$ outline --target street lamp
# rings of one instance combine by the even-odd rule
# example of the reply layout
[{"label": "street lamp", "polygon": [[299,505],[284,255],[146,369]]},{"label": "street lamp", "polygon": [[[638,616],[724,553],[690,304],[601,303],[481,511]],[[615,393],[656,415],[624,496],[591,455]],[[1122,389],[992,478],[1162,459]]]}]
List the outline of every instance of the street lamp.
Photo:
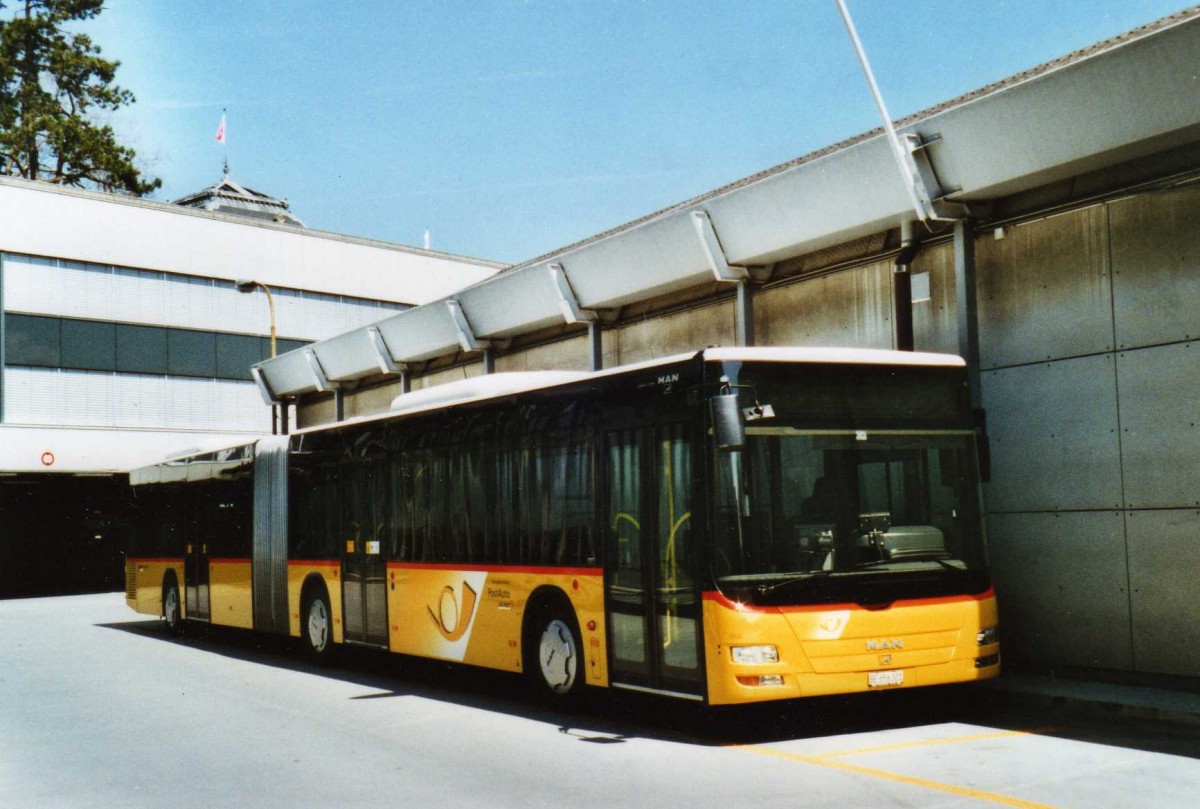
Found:
[{"label": "street lamp", "polygon": [[273,359],[277,356],[276,345],[276,329],[275,312],[272,293],[266,284],[252,279],[239,279],[235,282],[238,292],[245,293],[253,293],[256,288],[261,288],[266,294],[269,308],[270,322],[270,355]]},{"label": "street lamp", "polygon": [[[235,286],[239,293],[253,293],[256,288],[261,288],[266,294],[269,308],[270,328],[270,355],[272,359],[277,356],[275,312],[272,293],[267,285],[255,279],[236,279]],[[284,435],[288,432],[287,423],[287,402],[280,402],[281,407],[272,406],[272,434],[276,434],[278,430],[279,415],[282,415]]]}]

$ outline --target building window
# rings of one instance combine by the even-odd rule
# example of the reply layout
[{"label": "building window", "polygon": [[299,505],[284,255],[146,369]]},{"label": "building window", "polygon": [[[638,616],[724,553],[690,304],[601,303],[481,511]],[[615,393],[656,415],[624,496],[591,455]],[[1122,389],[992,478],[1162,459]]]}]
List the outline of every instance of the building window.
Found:
[{"label": "building window", "polygon": [[5,314],[5,360],[7,364],[41,367],[61,367],[61,348],[60,321],[56,318],[49,318],[15,314]]},{"label": "building window", "polygon": [[61,366],[65,368],[88,370],[110,370],[114,369],[116,348],[115,333],[115,323],[68,319],[61,321]]},{"label": "building window", "polygon": [[125,324],[117,324],[116,329],[116,355],[115,370],[122,372],[153,374],[166,374],[168,369],[167,330],[163,328]]},{"label": "building window", "polygon": [[216,333],[175,329],[168,329],[168,374],[181,376],[208,377],[216,377]]}]

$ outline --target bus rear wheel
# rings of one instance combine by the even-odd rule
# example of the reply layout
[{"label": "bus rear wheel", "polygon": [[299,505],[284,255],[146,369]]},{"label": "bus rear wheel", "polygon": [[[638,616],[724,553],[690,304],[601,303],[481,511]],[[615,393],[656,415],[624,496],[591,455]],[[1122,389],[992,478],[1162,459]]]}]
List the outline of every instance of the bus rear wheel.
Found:
[{"label": "bus rear wheel", "polygon": [[305,654],[311,661],[319,665],[326,665],[331,661],[333,652],[332,627],[332,614],[327,597],[324,591],[310,593],[306,600],[302,614],[301,635]]},{"label": "bus rear wheel", "polygon": [[525,669],[537,697],[556,706],[565,705],[576,701],[582,692],[584,675],[582,659],[582,646],[577,622],[570,610],[557,606],[549,606],[537,612],[525,643]]},{"label": "bus rear wheel", "polygon": [[168,630],[172,635],[179,635],[182,629],[181,606],[178,586],[173,574],[164,583],[162,596],[163,614]]}]

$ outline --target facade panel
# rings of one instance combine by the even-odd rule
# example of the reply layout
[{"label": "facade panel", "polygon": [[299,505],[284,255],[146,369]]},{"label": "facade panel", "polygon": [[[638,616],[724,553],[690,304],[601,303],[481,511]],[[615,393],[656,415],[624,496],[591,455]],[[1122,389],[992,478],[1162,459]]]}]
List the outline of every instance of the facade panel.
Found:
[{"label": "facade panel", "polygon": [[991,512],[1052,511],[1120,508],[1122,503],[1117,422],[1117,396],[1113,354],[1094,356],[985,372],[982,376],[983,401],[986,408],[991,451],[992,481],[986,488],[987,506]]},{"label": "facade panel", "polygon": [[869,265],[764,291],[755,296],[757,343],[763,345],[844,346],[867,348],[891,348],[893,344],[891,309],[891,263],[876,262]]},{"label": "facade panel", "polygon": [[1117,345],[1123,349],[1200,338],[1200,189],[1194,187],[1137,195],[1109,204]]},{"label": "facade panel", "polygon": [[1104,206],[1090,207],[1003,229],[1002,239],[984,236],[976,241],[979,323],[982,368],[988,369],[1105,352],[1113,348],[1112,311]]},{"label": "facade panel", "polygon": [[1200,376],[1200,342],[1188,342],[1120,352],[1118,359],[1123,474],[1127,507],[1133,509],[1160,508],[1184,508],[1200,506],[1200,398],[1197,393]]},{"label": "facade panel", "polygon": [[1041,663],[1129,670],[1133,665],[1123,518],[1119,511],[1040,514],[992,514],[988,517],[989,559],[993,568],[1001,614],[1001,637],[1006,656]]},{"label": "facade panel", "polygon": [[923,272],[928,275],[929,297],[925,300],[913,300],[913,315],[914,347],[917,351],[959,354],[956,300],[957,301],[953,243],[946,243],[923,249],[916,257],[910,270],[915,275]]},{"label": "facade panel", "polygon": [[1193,509],[1128,511],[1129,563],[1134,653],[1137,670],[1194,677],[1200,670],[1200,621],[1195,620],[1196,606],[1200,601],[1200,578],[1196,574],[1200,569],[1200,511]]}]

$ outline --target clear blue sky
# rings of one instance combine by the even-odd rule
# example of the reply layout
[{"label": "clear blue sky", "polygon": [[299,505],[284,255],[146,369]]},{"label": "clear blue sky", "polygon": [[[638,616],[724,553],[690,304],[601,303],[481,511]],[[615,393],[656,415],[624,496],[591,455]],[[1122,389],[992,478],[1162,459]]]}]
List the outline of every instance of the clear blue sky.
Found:
[{"label": "clear blue sky", "polygon": [[[138,103],[112,120],[148,172],[164,180],[156,199],[171,200],[219,180],[224,152],[213,137],[223,108],[228,110],[228,155],[234,180],[288,200],[310,227],[420,246],[426,226],[434,249],[513,262],[524,260],[871,128],[879,122],[833,0],[754,2],[476,2],[375,0],[174,2],[170,0],[110,0],[109,9],[85,28],[110,56],[122,62],[117,81],[137,95]],[[1184,8],[1188,3],[1166,0],[848,0],[892,114],[898,118]]]}]

